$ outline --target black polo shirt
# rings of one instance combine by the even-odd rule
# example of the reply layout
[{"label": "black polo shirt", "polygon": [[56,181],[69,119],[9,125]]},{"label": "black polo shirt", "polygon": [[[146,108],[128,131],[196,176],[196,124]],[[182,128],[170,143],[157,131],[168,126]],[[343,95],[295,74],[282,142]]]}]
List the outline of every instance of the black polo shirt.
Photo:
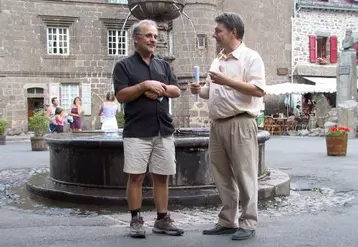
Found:
[{"label": "black polo shirt", "polygon": [[[162,101],[154,100],[147,98],[144,94],[132,101],[124,104],[124,115],[125,123],[123,133],[123,137],[152,137],[160,135],[165,136],[171,135],[174,131],[174,128],[172,124],[172,119],[169,113],[169,100],[167,97],[163,97]],[[146,80],[154,80],[159,81],[168,85],[173,85],[178,86],[177,79],[171,69],[169,64],[165,61],[152,56],[151,61],[149,65],[145,63],[139,54],[136,51],[134,54],[118,62],[115,67],[113,73],[113,80],[115,93],[116,93],[124,88],[138,84]]]}]

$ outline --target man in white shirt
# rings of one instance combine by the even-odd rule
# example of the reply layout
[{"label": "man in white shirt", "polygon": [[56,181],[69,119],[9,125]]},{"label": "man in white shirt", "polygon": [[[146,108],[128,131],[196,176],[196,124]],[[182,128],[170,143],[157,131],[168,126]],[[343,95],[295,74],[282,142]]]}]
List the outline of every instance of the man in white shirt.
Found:
[{"label": "man in white shirt", "polygon": [[[216,24],[213,37],[223,49],[213,61],[209,71],[209,75],[204,86],[191,83],[191,93],[198,94],[202,98],[208,100],[209,116],[212,120],[210,135],[210,157],[214,179],[223,205],[218,222],[212,229],[204,230],[202,234],[213,235],[234,233],[232,240],[243,240],[253,237],[258,219],[258,147],[257,136],[258,130],[256,120],[262,106],[265,87],[265,70],[263,60],[257,52],[246,47],[242,41],[244,33],[244,25],[240,17],[233,13],[223,13],[215,18]],[[242,213],[237,220],[239,209],[239,201],[242,209]]]}]

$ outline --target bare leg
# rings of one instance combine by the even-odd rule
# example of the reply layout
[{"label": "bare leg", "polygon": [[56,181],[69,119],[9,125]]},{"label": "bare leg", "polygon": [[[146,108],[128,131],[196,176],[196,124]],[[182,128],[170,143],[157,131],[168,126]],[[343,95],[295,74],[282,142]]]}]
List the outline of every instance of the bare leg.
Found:
[{"label": "bare leg", "polygon": [[168,210],[168,176],[164,175],[152,174],[153,188],[153,196],[156,208],[158,213],[166,213]]},{"label": "bare leg", "polygon": [[134,210],[139,209],[141,208],[142,200],[142,185],[144,177],[144,174],[130,174],[128,178],[126,194],[127,195],[127,199],[129,210]]}]

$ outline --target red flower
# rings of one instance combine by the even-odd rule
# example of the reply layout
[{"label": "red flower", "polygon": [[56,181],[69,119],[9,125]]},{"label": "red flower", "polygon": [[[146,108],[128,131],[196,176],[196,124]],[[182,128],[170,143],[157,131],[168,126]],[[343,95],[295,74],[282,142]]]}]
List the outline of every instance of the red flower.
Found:
[{"label": "red flower", "polygon": [[337,127],[332,127],[328,130],[332,132],[333,132],[337,131]]}]

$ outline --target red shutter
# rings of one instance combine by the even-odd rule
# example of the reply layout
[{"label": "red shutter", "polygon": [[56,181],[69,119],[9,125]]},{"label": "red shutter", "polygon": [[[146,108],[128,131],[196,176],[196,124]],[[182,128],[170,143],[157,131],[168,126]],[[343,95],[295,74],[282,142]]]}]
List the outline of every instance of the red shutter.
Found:
[{"label": "red shutter", "polygon": [[331,36],[330,39],[330,63],[337,63],[337,42],[338,44],[337,40],[337,36]]},{"label": "red shutter", "polygon": [[356,43],[353,43],[352,48],[353,46],[353,48],[358,54],[358,42],[354,42]]},{"label": "red shutter", "polygon": [[317,53],[316,49],[317,45],[317,40],[316,36],[312,35],[309,35],[309,51],[310,61],[311,63],[315,63],[317,60]]}]

